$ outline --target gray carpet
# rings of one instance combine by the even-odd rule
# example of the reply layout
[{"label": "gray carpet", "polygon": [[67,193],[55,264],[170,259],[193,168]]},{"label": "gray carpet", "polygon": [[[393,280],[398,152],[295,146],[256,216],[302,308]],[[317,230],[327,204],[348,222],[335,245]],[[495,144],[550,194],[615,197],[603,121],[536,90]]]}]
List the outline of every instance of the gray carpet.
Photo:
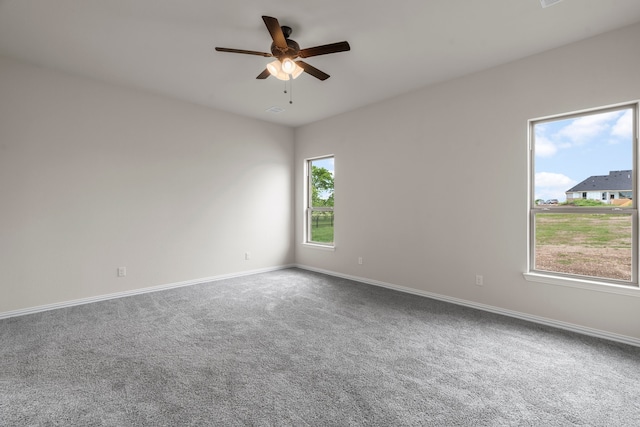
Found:
[{"label": "gray carpet", "polygon": [[457,425],[606,426],[640,426],[640,348],[614,343],[412,295],[296,269],[290,269],[0,320],[0,424],[4,426],[42,425],[47,426],[179,426],[198,425],[229,426],[453,426]]}]

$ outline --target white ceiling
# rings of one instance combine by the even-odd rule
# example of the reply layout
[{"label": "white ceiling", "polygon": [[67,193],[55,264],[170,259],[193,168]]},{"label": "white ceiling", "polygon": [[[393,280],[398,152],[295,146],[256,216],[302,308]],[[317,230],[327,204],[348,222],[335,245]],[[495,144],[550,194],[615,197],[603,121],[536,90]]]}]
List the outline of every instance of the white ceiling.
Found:
[{"label": "white ceiling", "polygon": [[[34,64],[165,95],[259,119],[290,126],[300,126],[428,85],[485,69],[640,21],[640,0],[566,0],[544,9],[538,0],[236,0],[0,0],[0,54],[18,58]],[[293,105],[283,92],[284,82],[275,79],[259,80],[255,78],[271,59],[258,56],[215,52],[214,46],[269,52],[271,40],[261,15],[273,16],[294,29],[291,37],[303,48],[348,40],[352,51],[310,58],[306,62],[330,74],[331,78],[322,82],[305,73],[293,82]],[[273,105],[286,110],[277,114],[265,111]]]}]

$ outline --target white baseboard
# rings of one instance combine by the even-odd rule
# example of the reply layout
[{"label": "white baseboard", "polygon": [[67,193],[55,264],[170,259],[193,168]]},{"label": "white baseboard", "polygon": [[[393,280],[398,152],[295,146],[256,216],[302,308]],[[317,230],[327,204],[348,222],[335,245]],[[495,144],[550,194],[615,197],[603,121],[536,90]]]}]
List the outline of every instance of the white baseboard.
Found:
[{"label": "white baseboard", "polygon": [[44,305],[0,313],[0,319],[20,316],[85,304],[148,293],[205,283],[217,281],[232,278],[245,276],[295,267],[295,265],[284,265],[273,267],[253,270],[237,273],[233,273],[209,277],[186,281],[120,292],[79,299]]},{"label": "white baseboard", "polygon": [[481,310],[558,328],[582,334],[640,347],[640,339],[551,319],[510,310],[452,297],[361,277],[349,275],[298,264],[292,264],[208,277],[186,281],[114,293],[44,305],[0,313],[0,319],[20,316],[96,302],[137,295],[204,283],[274,271],[295,267],[376,286],[387,288],[407,293],[434,299]]},{"label": "white baseboard", "polygon": [[613,333],[569,323],[501,308],[430,292],[424,291],[361,277],[343,274],[332,271],[297,264],[297,268],[303,269],[359,282],[390,289],[460,305],[523,320],[554,327],[586,335],[605,339],[630,345],[640,347],[640,339],[633,337]]}]

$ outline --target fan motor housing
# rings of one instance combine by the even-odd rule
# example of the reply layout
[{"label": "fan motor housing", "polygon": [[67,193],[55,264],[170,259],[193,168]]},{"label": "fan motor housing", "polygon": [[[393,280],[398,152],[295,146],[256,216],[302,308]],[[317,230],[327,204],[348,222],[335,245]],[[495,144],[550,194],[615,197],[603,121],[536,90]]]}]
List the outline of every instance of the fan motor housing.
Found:
[{"label": "fan motor housing", "polygon": [[273,56],[279,59],[287,57],[293,59],[297,57],[299,53],[300,48],[298,43],[290,39],[286,39],[288,47],[285,51],[274,44],[273,42],[271,45],[271,52]]},{"label": "fan motor housing", "polygon": [[299,54],[300,48],[299,44],[295,41],[289,38],[292,32],[291,27],[285,26],[281,26],[281,29],[286,41],[287,45],[288,46],[286,50],[280,48],[273,43],[271,45],[271,52],[273,56],[279,59],[286,58],[295,59]]}]

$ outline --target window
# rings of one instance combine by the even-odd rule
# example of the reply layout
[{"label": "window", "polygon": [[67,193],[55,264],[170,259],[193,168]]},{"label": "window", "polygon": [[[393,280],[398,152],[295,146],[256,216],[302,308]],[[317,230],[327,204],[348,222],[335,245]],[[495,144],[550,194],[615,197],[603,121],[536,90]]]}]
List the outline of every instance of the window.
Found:
[{"label": "window", "polygon": [[334,243],[334,156],[327,156],[319,158],[308,159],[306,163],[307,195],[307,199],[305,229],[305,242],[315,244],[333,247]]},{"label": "window", "polygon": [[[638,103],[624,105],[530,121],[531,170],[529,273],[622,285],[638,285],[638,252],[637,173]],[[548,202],[557,198],[557,204]]]}]

